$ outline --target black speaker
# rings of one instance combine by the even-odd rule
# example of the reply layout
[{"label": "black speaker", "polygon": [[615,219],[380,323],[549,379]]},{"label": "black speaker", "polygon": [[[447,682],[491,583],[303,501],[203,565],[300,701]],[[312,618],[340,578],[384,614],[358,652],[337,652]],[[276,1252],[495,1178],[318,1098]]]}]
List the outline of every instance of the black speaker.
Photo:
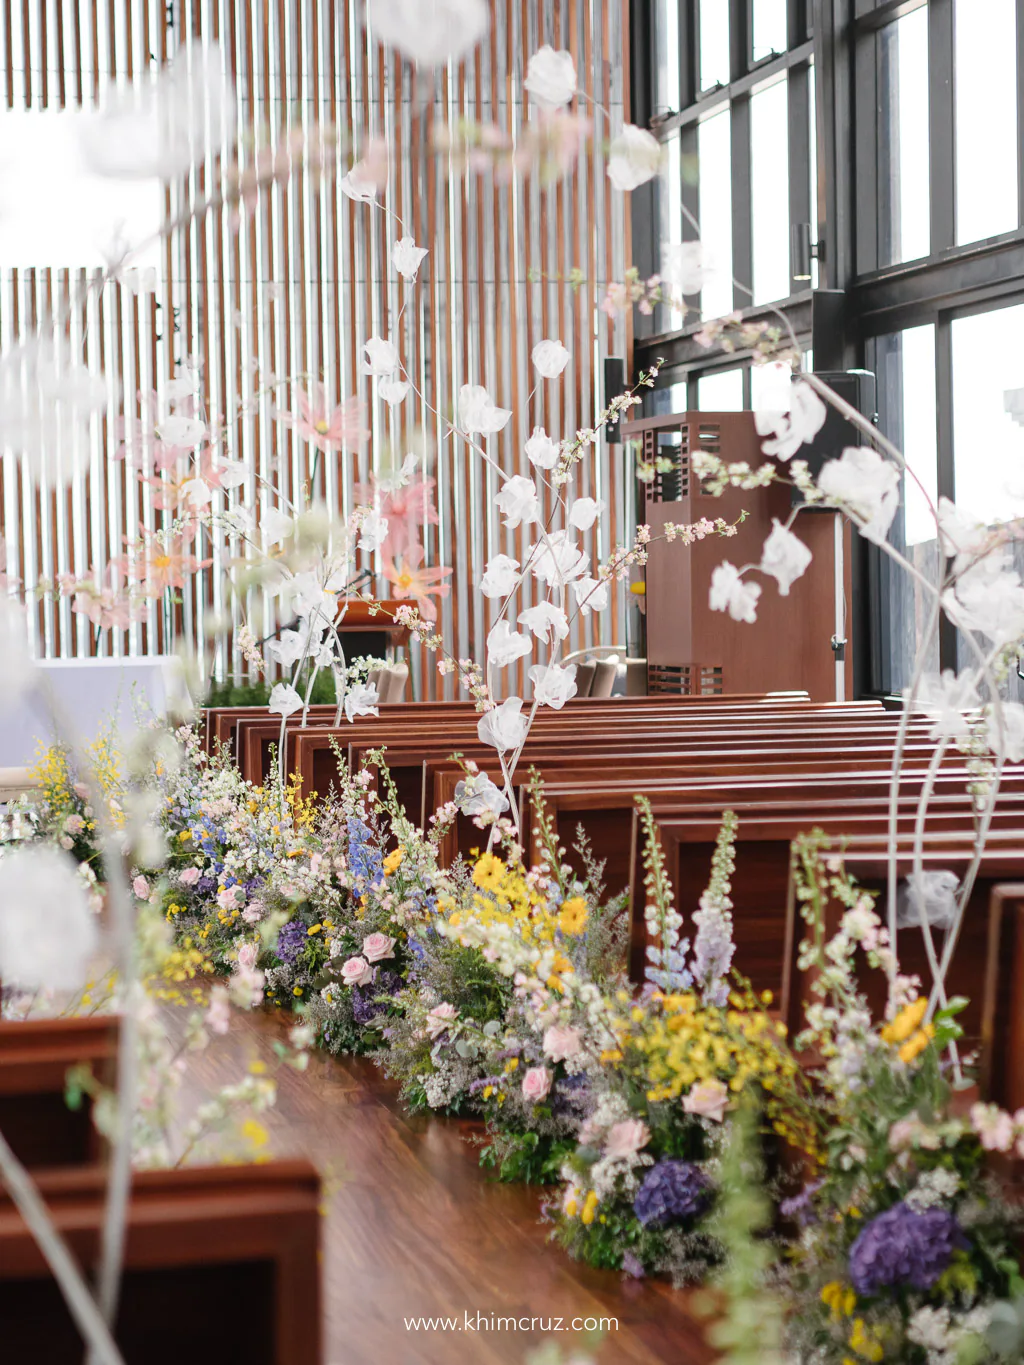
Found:
[{"label": "black speaker", "polygon": [[[795,457],[806,461],[812,474],[816,479],[825,461],[840,457],[844,448],[866,444],[868,438],[861,430],[844,417],[831,404],[827,404],[827,414],[824,424],[813,440],[800,448]],[[815,372],[816,376],[823,381],[870,422],[877,423],[876,377],[872,372],[861,370]],[[804,505],[803,495],[795,487],[792,492],[792,505]]]},{"label": "black speaker", "polygon": [[[627,391],[625,361],[615,357],[609,357],[604,360],[604,374],[603,407],[607,408],[612,399]],[[605,427],[605,439],[609,445],[621,444],[620,421],[609,421]]]}]

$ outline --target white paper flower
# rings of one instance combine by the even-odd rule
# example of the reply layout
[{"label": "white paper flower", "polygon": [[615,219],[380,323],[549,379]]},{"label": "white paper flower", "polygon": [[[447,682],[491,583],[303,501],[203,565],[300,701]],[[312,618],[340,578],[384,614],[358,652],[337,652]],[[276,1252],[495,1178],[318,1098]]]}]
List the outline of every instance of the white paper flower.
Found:
[{"label": "white paper flower", "polygon": [[282,587],[282,595],[288,599],[294,612],[304,618],[311,618],[319,625],[332,621],[337,613],[336,592],[343,586],[347,576],[347,567],[344,563],[330,574],[326,584],[322,578],[312,571],[296,574]]},{"label": "white paper flower", "polygon": [[379,550],[387,538],[389,526],[389,520],[374,509],[362,518],[359,528],[359,548],[371,553]]},{"label": "white paper flower", "polygon": [[352,723],[357,716],[371,715],[379,716],[378,706],[379,698],[377,687],[371,684],[355,684],[346,691],[344,702],[344,708],[347,720]]},{"label": "white paper flower", "polygon": [[400,369],[400,360],[397,349],[388,341],[378,337],[371,337],[364,345],[361,366],[362,373],[379,377],[391,377]]},{"label": "white paper flower", "polygon": [[607,175],[616,189],[624,192],[631,191],[656,176],[660,171],[662,156],[661,146],[653,134],[628,123],[610,145]]},{"label": "white paper flower", "polygon": [[529,669],[529,677],[534,686],[534,698],[538,703],[550,706],[554,709],[561,709],[567,701],[576,694],[577,689],[575,679],[577,669],[575,665],[562,666],[552,665],[535,665]]},{"label": "white paper flower", "polygon": [[483,595],[489,598],[505,598],[514,590],[519,578],[519,561],[504,554],[498,554],[489,561],[480,582],[480,589]]},{"label": "white paper flower", "polygon": [[542,582],[550,586],[561,587],[586,573],[590,564],[589,555],[580,550],[566,531],[555,531],[546,540],[536,547],[529,561],[533,573]]},{"label": "white paper flower", "polygon": [[561,375],[570,360],[570,353],[559,340],[546,339],[537,343],[532,350],[531,359],[539,374],[546,379],[553,379]]},{"label": "white paper flower", "polygon": [[291,684],[277,683],[272,690],[267,709],[272,713],[286,717],[301,709],[303,705],[302,698]]},{"label": "white paper flower", "polygon": [[776,578],[780,595],[789,595],[791,584],[804,573],[812,559],[811,552],[800,539],[773,517],[773,530],[764,542],[760,567],[763,572]]},{"label": "white paper flower", "polygon": [[226,491],[240,486],[248,479],[249,468],[245,461],[221,459],[215,465],[213,470],[220,487]]},{"label": "white paper flower", "polygon": [[481,815],[488,813],[499,815],[509,809],[509,802],[503,791],[484,773],[476,773],[456,785],[454,799],[462,813],[468,816]]},{"label": "white paper flower", "polygon": [[428,252],[426,248],[421,248],[417,246],[413,237],[406,236],[394,241],[391,248],[391,261],[397,272],[407,281],[411,282],[416,279],[419,267]]},{"label": "white paper flower", "polygon": [[505,700],[499,705],[484,713],[478,724],[478,736],[481,743],[494,747],[501,752],[517,748],[525,738],[527,731],[527,718],[521,714],[523,703],[521,698],[513,696]]},{"label": "white paper flower", "polygon": [[523,86],[535,103],[545,109],[554,109],[566,106],[576,93],[577,75],[572,54],[564,50],[555,51],[550,45],[544,45],[530,57]]},{"label": "white paper flower", "polygon": [[295,526],[294,519],[282,510],[272,506],[263,513],[260,522],[260,529],[268,545],[276,544],[294,534]]},{"label": "white paper flower", "polygon": [[523,476],[516,475],[506,481],[501,490],[494,498],[494,502],[503,515],[505,527],[513,529],[521,525],[535,523],[540,519],[540,510],[535,482]]},{"label": "white paper flower", "polygon": [[844,450],[841,457],[824,463],[817,480],[818,486],[831,504],[841,506],[863,520],[858,529],[866,538],[878,544],[884,542],[899,505],[900,472],[897,466],[871,447],[851,447]]},{"label": "white paper flower", "polygon": [[755,429],[759,435],[770,438],[761,443],[765,454],[787,462],[796,453],[801,445],[812,440],[822,428],[827,415],[827,406],[813,389],[804,382],[789,383],[788,394],[781,385],[771,384],[760,394],[754,411]]},{"label": "white paper flower", "polygon": [[369,176],[365,168],[361,162],[357,162],[339,181],[339,187],[346,196],[355,202],[364,203],[375,203],[378,188],[375,180]]},{"label": "white paper flower", "polygon": [[996,715],[996,708],[990,705],[985,708],[986,722],[986,742],[992,753],[1008,762],[1018,763],[1024,760],[1024,704],[1003,700],[1000,707],[1001,715]]},{"label": "white paper flower", "polygon": [[0,859],[0,980],[27,990],[74,990],[84,984],[98,943],[96,921],[73,860],[55,848],[37,844],[29,848],[16,849]]},{"label": "white paper flower", "polygon": [[109,398],[106,380],[79,363],[68,344],[33,339],[11,345],[0,354],[0,454],[5,450],[26,457],[30,477],[34,482],[44,478],[48,484],[67,484],[86,466],[89,455],[92,419],[106,411]]},{"label": "white paper flower", "polygon": [[406,399],[411,387],[410,382],[395,378],[382,378],[377,381],[377,391],[381,398],[390,406],[398,406]]},{"label": "white paper flower", "polygon": [[31,688],[34,680],[35,666],[29,651],[26,609],[18,602],[7,596],[0,595],[0,658],[3,662],[0,672],[0,712],[12,710]]},{"label": "white paper flower", "polygon": [[208,484],[200,478],[197,477],[186,481],[181,486],[180,491],[188,505],[194,508],[199,508],[211,504],[214,495]]},{"label": "white paper flower", "polygon": [[694,295],[700,292],[711,276],[715,273],[710,264],[705,245],[699,241],[676,243],[666,241],[661,244],[661,274],[681,295]]},{"label": "white paper flower", "polygon": [[301,659],[312,655],[319,651],[327,622],[321,622],[310,630],[309,626],[300,631],[287,628],[282,630],[278,639],[270,641],[266,644],[266,653],[273,659],[285,666],[292,666]]},{"label": "white paper flower", "polygon": [[606,505],[603,500],[596,500],[590,497],[582,497],[575,500],[569,509],[568,518],[568,524],[581,531],[586,531],[590,529]]},{"label": "white paper flower", "polygon": [[550,644],[567,636],[569,627],[565,613],[551,602],[542,602],[524,610],[518,615],[518,624],[524,625],[538,638]]},{"label": "white paper flower", "polygon": [[607,580],[599,580],[589,576],[580,579],[573,583],[573,590],[580,613],[585,616],[593,611],[601,611],[607,608],[609,601],[609,585]]},{"label": "white paper flower", "polygon": [[504,410],[495,405],[485,387],[477,385],[463,385],[460,391],[459,404],[459,419],[462,429],[469,434],[491,435],[501,431],[507,424],[512,415],[511,410]]},{"label": "white paper flower", "polygon": [[958,559],[957,568],[966,567],[970,560],[980,553],[991,537],[991,532],[979,518],[957,507],[950,499],[943,495],[939,498],[937,510],[941,544],[943,555]]},{"label": "white paper flower", "polygon": [[978,632],[987,637],[995,644],[1007,644],[1024,633],[1024,588],[1008,554],[1001,552],[989,554],[969,568],[961,572],[952,589],[947,589],[942,596],[942,606],[951,620],[961,628]]},{"label": "white paper flower", "polygon": [[[934,721],[929,735],[932,740],[967,738],[970,729],[969,714],[981,704],[973,676],[967,671],[958,676],[948,669],[940,675],[927,674],[920,680],[913,709],[930,715]],[[910,688],[905,688],[903,695],[909,705],[910,699]]]},{"label": "white paper flower", "polygon": [[731,618],[739,622],[753,623],[756,619],[756,609],[761,590],[759,584],[744,582],[736,567],[727,560],[713,570],[709,596],[709,606],[711,610],[727,612]]},{"label": "white paper flower", "polygon": [[207,431],[205,424],[198,419],[178,412],[171,412],[157,423],[156,430],[161,440],[171,446],[179,447],[184,450],[194,448],[205,438]]},{"label": "white paper flower", "polygon": [[380,41],[394,47],[409,59],[427,66],[436,66],[461,57],[477,44],[488,28],[489,12],[486,0],[368,0],[367,13],[372,30]]},{"label": "white paper flower", "polygon": [[559,458],[561,448],[560,443],[550,438],[543,427],[535,426],[531,436],[526,442],[524,447],[527,457],[535,467],[546,470],[553,469]]},{"label": "white paper flower", "polygon": [[158,273],[155,266],[147,267],[131,267],[123,269],[117,272],[116,277],[118,283],[136,297],[143,297],[157,292],[159,281]]},{"label": "white paper flower", "polygon": [[513,630],[508,620],[501,620],[490,631],[487,638],[487,649],[488,663],[498,668],[503,668],[531,652],[532,644],[528,636]]}]

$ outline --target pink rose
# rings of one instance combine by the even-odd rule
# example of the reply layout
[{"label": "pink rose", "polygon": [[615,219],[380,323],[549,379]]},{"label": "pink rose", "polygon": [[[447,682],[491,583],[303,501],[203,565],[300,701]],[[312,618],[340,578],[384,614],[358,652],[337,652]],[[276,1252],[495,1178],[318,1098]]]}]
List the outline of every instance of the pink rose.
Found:
[{"label": "pink rose", "polygon": [[1014,1141],[1014,1122],[1010,1115],[993,1104],[975,1103],[970,1110],[970,1121],[983,1147],[989,1151],[1009,1152]]},{"label": "pink rose", "polygon": [[362,946],[365,959],[371,964],[394,956],[395,939],[380,932],[376,932],[364,938]]},{"label": "pink rose", "polygon": [[646,1125],[641,1120],[623,1120],[610,1127],[605,1140],[604,1155],[608,1158],[614,1159],[631,1158],[650,1140],[650,1133]]},{"label": "pink rose", "polygon": [[447,1002],[443,1002],[428,1012],[426,1020],[426,1030],[430,1038],[436,1038],[448,1028],[458,1015],[457,1007]]},{"label": "pink rose", "polygon": [[181,870],[179,877],[179,881],[186,886],[193,886],[198,882],[200,875],[199,869],[194,867],[188,867]]},{"label": "pink rose", "polygon": [[561,1026],[552,1026],[547,1029],[543,1037],[543,1050],[546,1056],[555,1062],[575,1057],[579,1053],[581,1042],[581,1033],[579,1029]]},{"label": "pink rose", "polygon": [[259,901],[252,901],[242,912],[241,918],[244,922],[252,924],[257,923],[264,917],[266,907]]},{"label": "pink rose", "polygon": [[548,1069],[542,1066],[537,1066],[526,1071],[523,1077],[522,1086],[522,1092],[525,1099],[531,1103],[536,1104],[547,1096],[551,1087],[552,1077]]},{"label": "pink rose", "polygon": [[683,1108],[685,1112],[701,1116],[719,1124],[723,1121],[729,1098],[728,1088],[721,1082],[714,1079],[693,1086],[683,1101]]},{"label": "pink rose", "polygon": [[237,961],[240,968],[245,971],[250,971],[255,968],[259,952],[259,945],[256,943],[245,943],[240,946],[238,952]]},{"label": "pink rose", "polygon": [[341,973],[344,984],[351,986],[360,986],[368,984],[373,978],[373,971],[365,959],[359,955],[348,959],[342,964]]},{"label": "pink rose", "polygon": [[218,892],[217,899],[218,906],[225,911],[233,910],[238,908],[240,895],[244,900],[244,892],[241,887],[233,886]]},{"label": "pink rose", "polygon": [[210,1002],[205,1017],[205,1024],[212,1032],[222,1035],[229,1031],[230,1023],[230,1008],[228,991],[225,987],[217,985],[211,992]]},{"label": "pink rose", "polygon": [[132,886],[135,896],[140,900],[148,900],[150,895],[150,888],[147,880],[144,876],[140,875],[135,877]]},{"label": "pink rose", "polygon": [[73,835],[82,833],[85,828],[85,822],[81,816],[77,814],[71,814],[64,820],[64,831],[69,834]]}]

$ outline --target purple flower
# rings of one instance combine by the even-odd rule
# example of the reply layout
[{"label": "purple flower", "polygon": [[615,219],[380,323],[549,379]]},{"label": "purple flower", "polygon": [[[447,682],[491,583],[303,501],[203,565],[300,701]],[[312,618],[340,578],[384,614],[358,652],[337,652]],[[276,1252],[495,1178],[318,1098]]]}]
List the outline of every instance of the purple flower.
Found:
[{"label": "purple flower", "polygon": [[814,1196],[824,1183],[822,1179],[808,1184],[796,1195],[781,1201],[779,1211],[782,1217],[787,1219],[794,1218],[802,1228],[816,1221],[812,1205]]},{"label": "purple flower", "polygon": [[624,1273],[636,1279],[641,1279],[645,1277],[645,1272],[643,1264],[633,1253],[627,1251],[623,1254],[622,1265]]},{"label": "purple flower", "polygon": [[279,960],[286,965],[290,965],[295,962],[308,938],[306,925],[299,921],[294,920],[285,924],[279,932],[275,953]]},{"label": "purple flower", "polygon": [[859,1296],[870,1296],[890,1287],[907,1286],[920,1290],[931,1289],[950,1264],[954,1250],[966,1248],[969,1244],[953,1215],[946,1210],[933,1208],[918,1212],[902,1201],[875,1218],[864,1227],[851,1248],[849,1265],[852,1285]]},{"label": "purple flower", "polygon": [[697,1165],[680,1159],[662,1159],[648,1171],[636,1195],[633,1206],[635,1214],[642,1225],[660,1227],[681,1222],[700,1214],[709,1206],[711,1195],[710,1181]]},{"label": "purple flower", "polygon": [[387,1010],[387,1003],[377,998],[384,996],[393,996],[401,990],[405,983],[398,973],[380,970],[371,986],[365,989],[358,987],[353,988],[353,1016],[357,1024],[364,1027],[373,1023],[376,1018]]}]

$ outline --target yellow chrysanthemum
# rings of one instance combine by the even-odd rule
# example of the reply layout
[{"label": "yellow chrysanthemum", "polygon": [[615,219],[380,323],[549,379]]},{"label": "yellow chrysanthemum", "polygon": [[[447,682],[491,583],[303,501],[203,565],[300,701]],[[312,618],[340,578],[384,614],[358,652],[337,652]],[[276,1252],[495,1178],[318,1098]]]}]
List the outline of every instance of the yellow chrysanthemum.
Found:
[{"label": "yellow chrysanthemum", "polygon": [[882,1041],[894,1044],[900,1044],[907,1040],[919,1027],[927,1010],[928,1001],[926,996],[922,996],[902,1009],[889,1024],[881,1030]]},{"label": "yellow chrysanthemum", "polygon": [[588,907],[584,897],[573,897],[563,903],[559,915],[559,927],[564,934],[574,936],[581,934],[585,928],[588,916]]}]

